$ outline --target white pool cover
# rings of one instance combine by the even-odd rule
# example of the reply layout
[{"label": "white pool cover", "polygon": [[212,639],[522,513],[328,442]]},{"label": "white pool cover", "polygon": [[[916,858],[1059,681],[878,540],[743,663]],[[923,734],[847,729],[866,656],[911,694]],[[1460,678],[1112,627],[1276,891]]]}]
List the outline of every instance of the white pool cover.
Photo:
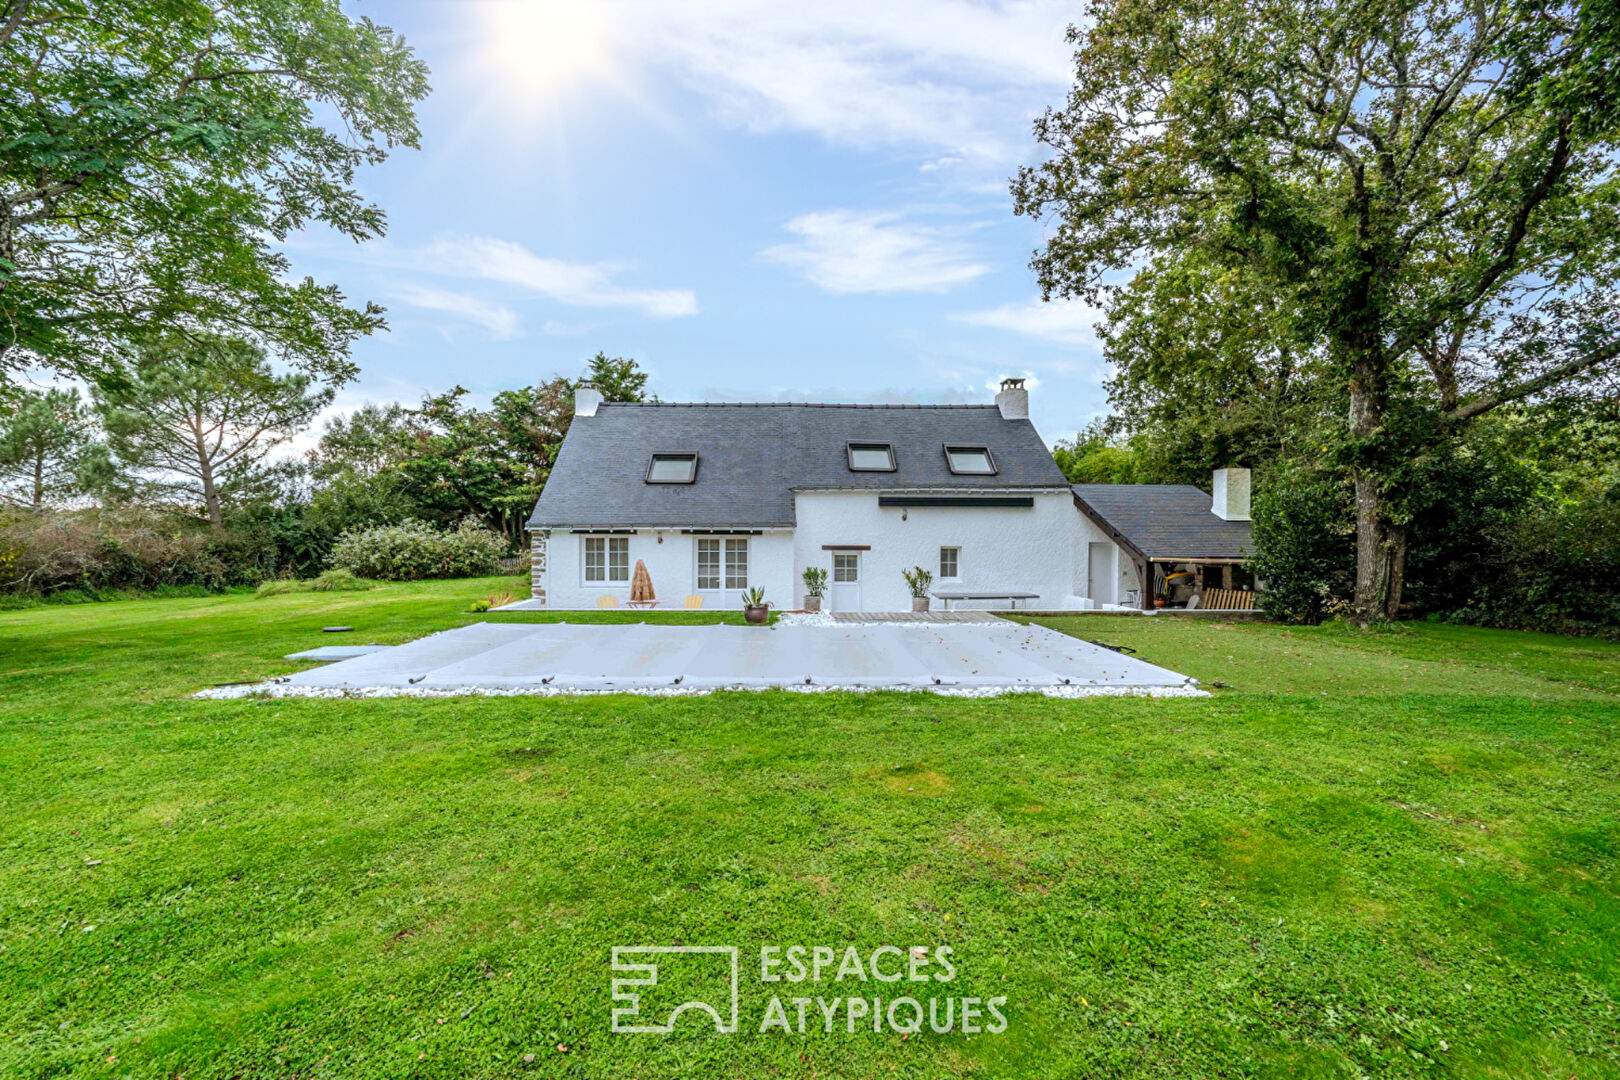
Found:
[{"label": "white pool cover", "polygon": [[205,696],[237,696],[248,693],[323,696],[355,694],[554,693],[584,692],[687,693],[721,689],[920,690],[976,696],[1034,690],[1064,697],[1102,694],[1203,695],[1192,678],[1042,627],[1002,622],[985,624],[852,624],[761,627],[480,623],[434,635],[387,650],[309,670],[264,685],[206,690]]}]

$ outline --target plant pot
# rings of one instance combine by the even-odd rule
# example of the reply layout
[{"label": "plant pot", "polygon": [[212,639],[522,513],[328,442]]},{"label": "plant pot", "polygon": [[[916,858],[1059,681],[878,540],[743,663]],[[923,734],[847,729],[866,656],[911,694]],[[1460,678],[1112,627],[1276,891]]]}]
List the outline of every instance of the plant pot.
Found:
[{"label": "plant pot", "polygon": [[820,611],[822,598],[818,596],[806,596],[804,599],[804,609],[806,612],[815,613]]},{"label": "plant pot", "polygon": [[912,597],[912,612],[925,613],[929,610],[929,597]]},{"label": "plant pot", "polygon": [[744,607],[745,620],[750,624],[761,625],[767,621],[769,607],[762,605]]},{"label": "plant pot", "polygon": [[1163,597],[1155,597],[1154,604],[1156,609],[1163,609],[1168,605]]}]

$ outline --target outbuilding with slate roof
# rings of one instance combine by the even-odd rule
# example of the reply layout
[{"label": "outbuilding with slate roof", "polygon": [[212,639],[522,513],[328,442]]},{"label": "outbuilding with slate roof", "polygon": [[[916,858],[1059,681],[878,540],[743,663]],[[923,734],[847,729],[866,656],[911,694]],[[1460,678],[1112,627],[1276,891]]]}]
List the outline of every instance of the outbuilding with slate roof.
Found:
[{"label": "outbuilding with slate roof", "polygon": [[1151,580],[1154,586],[1141,596],[1146,607],[1157,595],[1176,605],[1185,605],[1195,595],[1204,600],[1209,590],[1252,591],[1257,583],[1244,567],[1253,550],[1250,525],[1250,474],[1248,469],[1218,469],[1213,476],[1213,496],[1192,485],[1138,485],[1074,484],[1073,489],[1076,507],[1113,542],[1119,553],[1129,559],[1139,580]]}]

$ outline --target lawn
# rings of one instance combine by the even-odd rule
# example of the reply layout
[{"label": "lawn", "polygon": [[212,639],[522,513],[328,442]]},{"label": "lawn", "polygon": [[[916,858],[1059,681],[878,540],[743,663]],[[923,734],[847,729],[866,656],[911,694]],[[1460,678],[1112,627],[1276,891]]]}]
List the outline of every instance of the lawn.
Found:
[{"label": "lawn", "polygon": [[[1076,617],[1041,621],[1222,686],[1209,699],[953,700],[922,695],[195,701],[196,688],[296,670],[283,654],[334,640],[322,625],[354,625],[344,640],[391,643],[473,621],[541,621],[548,615],[469,615],[466,605],[510,580],[392,586],[370,592],[138,601],[0,613],[0,1068],[5,1077],[1097,1077],[1620,1076],[1620,730],[1620,645],[1424,624],[1381,634],[1160,618]],[[740,1032],[725,1035],[691,1011],[670,1035],[612,1033],[611,948],[675,943],[740,946]],[[951,982],[760,981],[764,945],[822,946],[868,959],[882,945],[953,949]],[[848,998],[1004,998],[1005,1032],[903,1034],[849,1021]],[[691,992],[725,999],[725,973],[703,956],[643,992],[650,1023]],[[832,1034],[812,1003],[806,1033],[759,1029],[773,996],[796,1024],[794,998],[842,999]]]}]

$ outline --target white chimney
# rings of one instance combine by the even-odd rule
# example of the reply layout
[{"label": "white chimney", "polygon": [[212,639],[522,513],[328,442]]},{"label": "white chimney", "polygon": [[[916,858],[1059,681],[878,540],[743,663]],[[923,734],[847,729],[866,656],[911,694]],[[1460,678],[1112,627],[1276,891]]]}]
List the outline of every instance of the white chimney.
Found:
[{"label": "white chimney", "polygon": [[1009,420],[1029,419],[1029,395],[1024,378],[1009,377],[1002,380],[1000,392],[995,396],[995,403],[998,407],[1003,418]]},{"label": "white chimney", "polygon": [[574,416],[579,417],[590,417],[595,415],[599,406],[604,400],[604,395],[588,382],[577,387],[574,393]]},{"label": "white chimney", "polygon": [[1250,516],[1251,472],[1248,468],[1221,468],[1213,471],[1213,500],[1212,511],[1216,516],[1228,521],[1249,521]]}]

